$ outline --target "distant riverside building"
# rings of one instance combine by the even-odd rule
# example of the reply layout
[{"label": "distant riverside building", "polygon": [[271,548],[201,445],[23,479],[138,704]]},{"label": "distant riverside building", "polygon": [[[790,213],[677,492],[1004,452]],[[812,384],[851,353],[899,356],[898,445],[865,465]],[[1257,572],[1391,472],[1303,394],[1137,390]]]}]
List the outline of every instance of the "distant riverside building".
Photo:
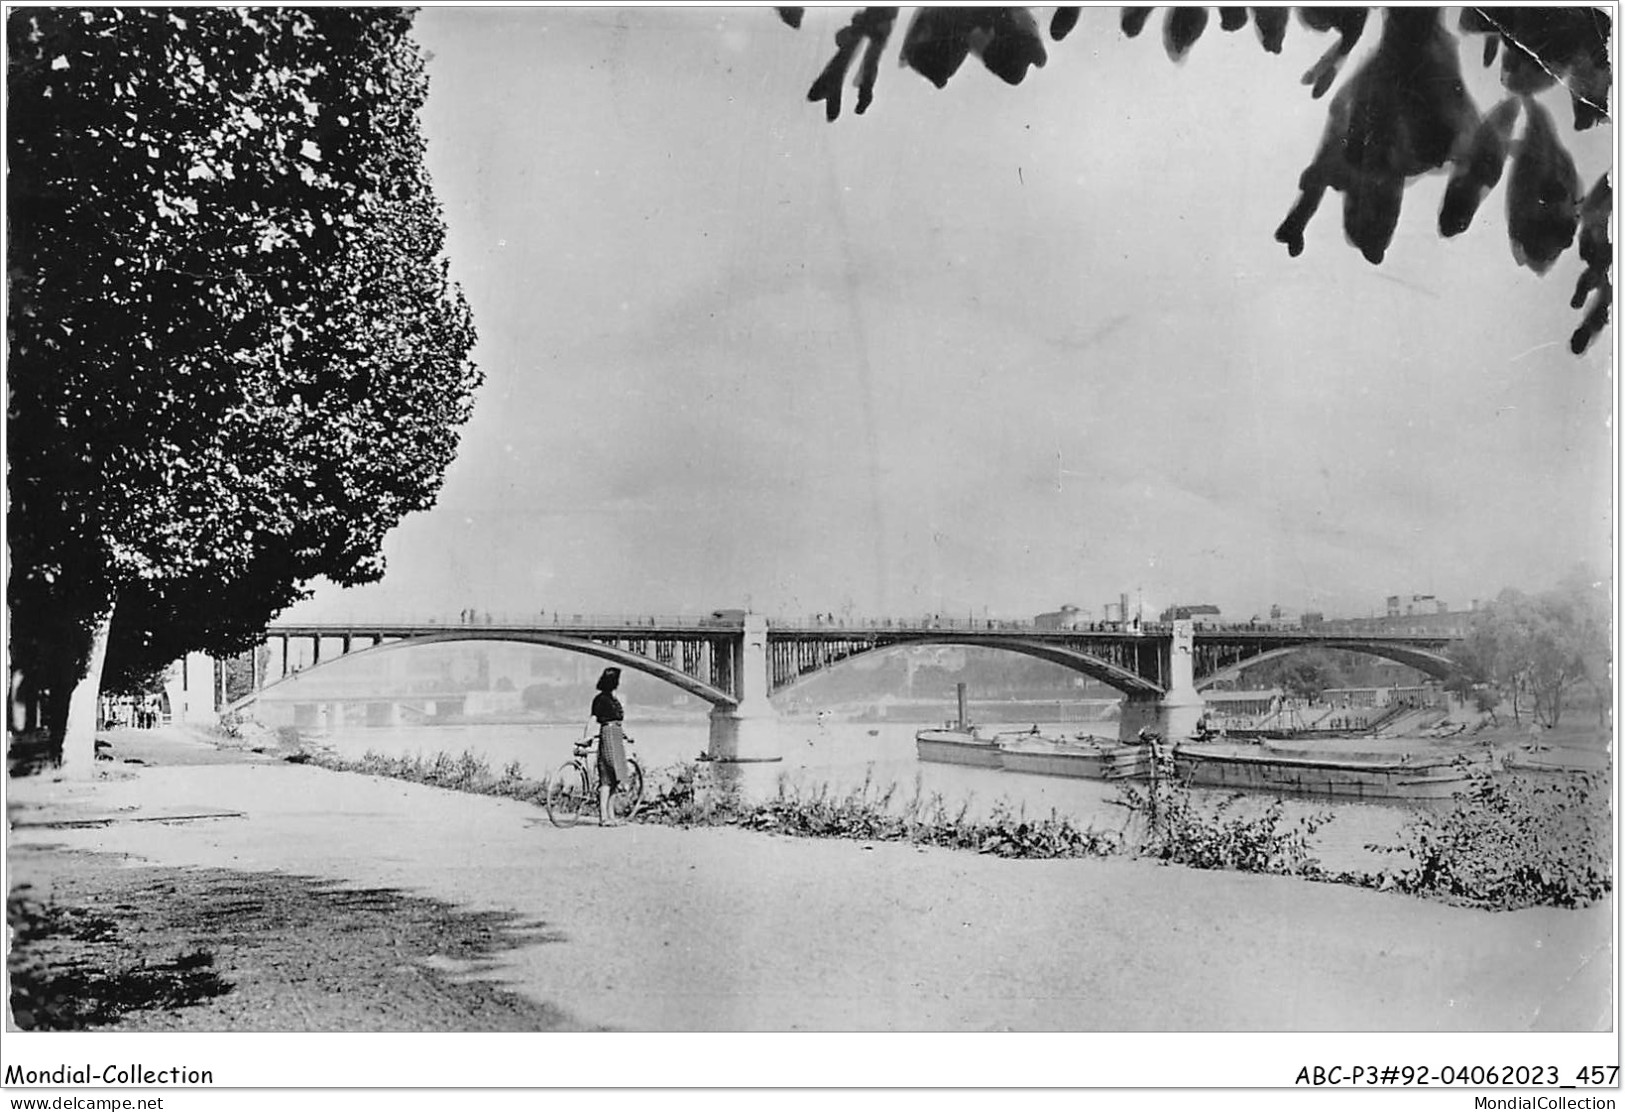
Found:
[{"label": "distant riverside building", "polygon": [[1267,714],[1278,707],[1284,694],[1281,688],[1249,690],[1210,690],[1203,692],[1204,701],[1211,712],[1221,716],[1251,716]]},{"label": "distant riverside building", "polygon": [[1441,684],[1429,682],[1423,684],[1396,682],[1385,686],[1327,688],[1321,692],[1320,701],[1334,705],[1355,708],[1384,708],[1392,706],[1409,706],[1417,708],[1428,708],[1446,705],[1447,698]]}]

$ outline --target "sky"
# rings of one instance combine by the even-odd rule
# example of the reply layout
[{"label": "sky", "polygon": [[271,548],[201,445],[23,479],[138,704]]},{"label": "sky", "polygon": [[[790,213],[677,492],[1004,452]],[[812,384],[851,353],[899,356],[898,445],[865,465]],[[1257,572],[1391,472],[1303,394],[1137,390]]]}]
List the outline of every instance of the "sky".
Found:
[{"label": "sky", "polygon": [[[447,617],[469,606],[496,614],[697,614],[732,606],[769,614],[1029,616],[1070,603],[1093,613],[1125,592],[1149,613],[1173,602],[1208,602],[1241,619],[1281,606],[1350,616],[1380,613],[1389,594],[1433,594],[1460,608],[1510,587],[1544,589],[1577,562],[1612,567],[1612,327],[1579,359],[1567,351],[1578,257],[1571,251],[1543,278],[1515,265],[1505,234],[1504,181],[1463,236],[1444,242],[1434,230],[1443,176],[1413,181],[1389,257],[1375,268],[1343,241],[1340,196],[1328,195],[1296,260],[1272,236],[1319,141],[1327,106],[1298,81],[1331,41],[1294,22],[1280,56],[1265,54],[1252,31],[1209,32],[1177,66],[1162,51],[1159,14],[1136,40],[1120,35],[1116,9],[1095,9],[1021,86],[1006,86],[972,59],[942,91],[895,64],[898,30],[867,114],[853,115],[853,90],[834,124],[804,98],[850,9],[812,9],[796,31],[765,8],[428,8],[416,21],[432,83],[423,118],[431,173],[448,222],[451,269],[473,307],[485,380],[435,509],[408,518],[388,537],[383,581],[348,591],[323,583],[288,619]],[[1588,188],[1611,160],[1611,128],[1575,134],[1565,100],[1549,102]],[[1479,67],[1475,38],[1462,60],[1481,111],[1499,99],[1496,71]],[[1344,74],[1376,43],[1373,25]]]}]

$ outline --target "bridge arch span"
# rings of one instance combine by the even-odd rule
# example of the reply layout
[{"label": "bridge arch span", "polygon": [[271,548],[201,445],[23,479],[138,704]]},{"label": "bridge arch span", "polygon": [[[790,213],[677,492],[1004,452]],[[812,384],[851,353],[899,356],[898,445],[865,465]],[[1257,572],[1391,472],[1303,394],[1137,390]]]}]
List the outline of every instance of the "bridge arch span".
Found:
[{"label": "bridge arch span", "polygon": [[1448,657],[1427,649],[1391,643],[1373,643],[1356,639],[1347,641],[1325,639],[1305,642],[1267,650],[1214,672],[1196,677],[1196,687],[1203,690],[1217,683],[1234,680],[1244,671],[1267,661],[1310,649],[1326,649],[1356,652],[1385,658],[1412,667],[1439,680],[1447,680],[1460,673],[1460,667]]},{"label": "bridge arch span", "polygon": [[951,646],[1002,650],[1038,659],[1091,677],[1134,699],[1158,699],[1166,692],[1162,686],[1119,664],[1066,645],[1004,637],[983,639],[944,629],[939,633],[927,633],[879,639],[807,666],[795,669],[792,675],[784,676],[785,669],[776,667],[772,694],[777,695],[790,690],[798,684],[856,657],[883,650]]},{"label": "bridge arch span", "polygon": [[333,664],[427,645],[479,641],[514,643],[561,649],[596,657],[665,681],[721,710],[736,709],[739,701],[730,693],[644,655],[590,639],[538,631],[488,630],[457,628],[440,633],[418,634],[352,651],[281,678],[231,704],[228,710],[239,710],[253,704],[258,698],[299,677],[306,677]]}]

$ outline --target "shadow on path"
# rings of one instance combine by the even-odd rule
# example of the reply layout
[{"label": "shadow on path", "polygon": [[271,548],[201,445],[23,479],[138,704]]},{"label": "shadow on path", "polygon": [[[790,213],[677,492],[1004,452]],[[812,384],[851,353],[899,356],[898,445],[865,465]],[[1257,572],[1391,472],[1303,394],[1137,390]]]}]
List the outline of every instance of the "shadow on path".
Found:
[{"label": "shadow on path", "polygon": [[23,880],[8,894],[7,919],[15,933],[10,956],[12,1022],[22,1029],[52,1030],[285,1031],[505,1031],[580,1030],[584,1026],[556,1007],[519,995],[488,976],[498,954],[518,947],[563,940],[559,933],[510,913],[465,911],[439,901],[384,888],[349,888],[303,876],[210,869],[128,867],[108,856],[43,847],[13,850],[13,875]]}]

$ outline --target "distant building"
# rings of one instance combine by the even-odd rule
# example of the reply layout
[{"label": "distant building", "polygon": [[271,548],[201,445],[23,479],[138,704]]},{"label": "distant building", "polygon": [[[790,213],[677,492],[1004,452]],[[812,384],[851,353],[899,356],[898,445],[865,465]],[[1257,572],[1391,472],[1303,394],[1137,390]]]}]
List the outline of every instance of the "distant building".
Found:
[{"label": "distant building", "polygon": [[1430,594],[1413,594],[1407,598],[1399,595],[1388,596],[1386,600],[1386,611],[1389,618],[1426,614],[1441,614],[1450,612],[1447,603]]},{"label": "distant building", "polygon": [[1284,694],[1281,688],[1250,690],[1207,690],[1202,693],[1209,712],[1222,717],[1235,716],[1251,716],[1267,714],[1277,708]]},{"label": "distant building", "polygon": [[1383,633],[1424,635],[1444,633],[1463,634],[1470,628],[1474,614],[1468,611],[1424,611],[1406,615],[1402,609],[1401,613],[1371,618],[1333,618],[1324,620],[1320,627],[1321,632]]},{"label": "distant building", "polygon": [[1207,624],[1218,624],[1221,620],[1221,611],[1217,606],[1209,604],[1176,604],[1164,609],[1158,619],[1163,623],[1177,620],[1190,620]]},{"label": "distant building", "polygon": [[1074,629],[1087,624],[1087,614],[1076,606],[1068,604],[1061,606],[1057,611],[1038,614],[1032,622],[1036,629]]},{"label": "distant building", "polygon": [[1324,613],[1320,611],[1299,611],[1273,603],[1268,612],[1268,623],[1269,627],[1292,629],[1319,625],[1325,621]]},{"label": "distant building", "polygon": [[1135,616],[1130,610],[1128,593],[1121,593],[1116,601],[1107,601],[1103,603],[1101,608],[1102,622],[1128,624]]}]

